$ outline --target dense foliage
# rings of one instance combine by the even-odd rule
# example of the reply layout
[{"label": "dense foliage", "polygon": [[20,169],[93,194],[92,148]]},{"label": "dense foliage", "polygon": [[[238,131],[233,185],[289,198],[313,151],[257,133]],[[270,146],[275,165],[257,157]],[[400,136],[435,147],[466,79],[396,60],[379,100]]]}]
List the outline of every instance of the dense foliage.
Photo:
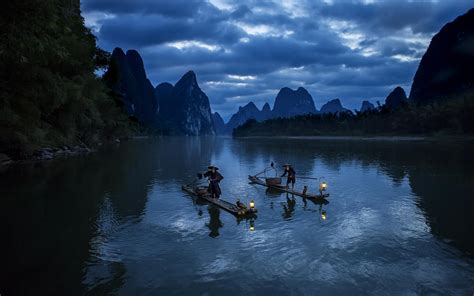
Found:
[{"label": "dense foliage", "polygon": [[260,122],[250,120],[234,130],[233,135],[237,137],[254,136],[309,136],[342,135],[354,136],[371,135],[390,135],[463,134],[474,134],[474,94],[470,93],[456,98],[446,98],[431,104],[422,105],[406,104],[396,109],[390,109],[385,106],[380,106],[372,110],[364,112],[333,114],[297,116],[290,118],[278,118]]},{"label": "dense foliage", "polygon": [[80,0],[16,0],[7,2],[2,5],[0,21],[0,70],[0,151],[15,157],[21,157],[27,155],[39,147],[69,145],[84,143],[89,144],[113,137],[129,135],[134,129],[127,117],[111,96],[105,85],[93,72],[108,64],[108,54],[96,46],[95,36],[85,27],[84,21],[80,14]]}]

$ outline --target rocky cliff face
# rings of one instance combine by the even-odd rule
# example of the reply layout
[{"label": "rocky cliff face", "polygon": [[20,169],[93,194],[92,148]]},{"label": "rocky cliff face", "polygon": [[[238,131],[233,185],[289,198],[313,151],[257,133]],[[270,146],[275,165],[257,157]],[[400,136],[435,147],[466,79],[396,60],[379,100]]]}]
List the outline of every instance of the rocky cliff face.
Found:
[{"label": "rocky cliff face", "polygon": [[218,112],[216,112],[212,114],[212,118],[216,134],[218,135],[222,135],[226,133],[226,126],[222,118]]},{"label": "rocky cliff face", "polygon": [[313,99],[309,93],[303,87],[299,87],[296,91],[291,89],[287,87],[283,87],[280,91],[276,97],[272,113],[272,117],[287,117],[311,113],[317,113],[314,103]]},{"label": "rocky cliff face", "polygon": [[158,105],[158,101],[155,96],[153,87],[146,75],[142,59],[137,51],[133,50],[128,50],[126,55],[121,48],[115,48],[111,57],[112,63],[115,63],[118,74],[118,79],[112,87],[117,92],[122,94],[125,107],[129,115],[134,115],[143,125],[153,125],[157,118],[157,114],[159,110]]},{"label": "rocky cliff face", "polygon": [[323,114],[326,113],[334,113],[351,112],[351,111],[343,107],[341,102],[340,99],[335,99],[329,101],[321,107],[320,111],[319,112]]},{"label": "rocky cliff face", "polygon": [[164,121],[165,126],[174,134],[193,135],[214,135],[215,131],[210,108],[209,100],[206,94],[200,89],[194,72],[188,71],[173,87],[169,84],[163,83],[159,85],[155,91],[158,97],[162,102],[160,110],[160,116]]},{"label": "rocky cliff face", "polygon": [[373,104],[366,100],[365,99],[362,103],[360,110],[360,112],[370,111],[371,110],[375,108],[375,106]]},{"label": "rocky cliff face", "polygon": [[422,58],[418,69],[414,77],[413,83],[410,94],[410,99],[418,103],[430,102],[438,98],[474,89],[474,76],[472,72],[474,68],[474,8],[468,12],[457,18],[452,22],[447,24],[433,37],[429,46],[426,52]]},{"label": "rocky cliff face", "polygon": [[385,101],[385,105],[390,109],[394,109],[399,107],[407,102],[407,97],[405,92],[402,88],[398,86],[388,95]]}]

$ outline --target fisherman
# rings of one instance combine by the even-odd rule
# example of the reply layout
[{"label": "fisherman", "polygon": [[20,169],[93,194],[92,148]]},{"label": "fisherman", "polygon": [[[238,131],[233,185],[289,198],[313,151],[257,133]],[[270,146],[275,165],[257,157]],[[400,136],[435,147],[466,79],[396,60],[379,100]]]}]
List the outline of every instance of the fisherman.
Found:
[{"label": "fisherman", "polygon": [[290,182],[292,185],[292,189],[294,189],[294,185],[296,180],[296,173],[292,166],[290,164],[287,164],[283,165],[284,169],[284,173],[280,176],[283,177],[288,174],[287,178],[287,182],[286,186],[288,189]]},{"label": "fisherman", "polygon": [[204,173],[204,177],[208,177],[209,183],[208,191],[210,194],[212,199],[213,198],[217,199],[219,198],[221,194],[221,190],[219,184],[219,183],[224,177],[218,172],[219,168],[215,166],[211,165],[210,164],[206,173]]}]

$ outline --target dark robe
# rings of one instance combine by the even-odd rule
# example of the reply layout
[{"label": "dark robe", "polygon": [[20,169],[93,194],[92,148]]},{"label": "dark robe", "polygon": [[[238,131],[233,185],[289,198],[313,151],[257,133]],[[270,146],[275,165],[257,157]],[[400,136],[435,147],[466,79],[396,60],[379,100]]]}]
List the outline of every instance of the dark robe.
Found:
[{"label": "dark robe", "polygon": [[218,171],[212,172],[213,171],[209,171],[204,174],[204,177],[208,177],[209,181],[209,186],[208,190],[211,195],[211,198],[219,198],[221,194],[221,190],[219,184],[220,181],[224,178]]}]

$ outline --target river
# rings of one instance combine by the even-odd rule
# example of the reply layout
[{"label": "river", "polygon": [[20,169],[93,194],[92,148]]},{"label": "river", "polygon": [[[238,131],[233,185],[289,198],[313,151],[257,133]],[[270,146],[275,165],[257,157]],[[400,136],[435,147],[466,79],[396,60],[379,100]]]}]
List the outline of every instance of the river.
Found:
[{"label": "river", "polygon": [[[14,165],[0,173],[0,207],[3,227],[0,295],[38,294],[201,295],[294,295],[339,294],[356,295],[413,294],[472,295],[474,290],[474,146],[472,142],[337,140],[323,139],[245,139],[188,137],[137,140],[106,148],[90,155],[26,165]],[[329,203],[324,205],[276,192],[267,192],[264,187],[248,184],[247,176],[260,171],[272,161],[280,165],[285,162],[292,163],[298,176],[322,177],[328,183]],[[188,183],[210,163],[217,165],[225,179],[221,183],[222,199],[248,201],[253,199],[259,211],[256,220],[239,220],[228,213],[182,193],[181,185]],[[296,187],[300,190],[304,184],[314,193],[319,181],[308,179],[297,179]]]}]

